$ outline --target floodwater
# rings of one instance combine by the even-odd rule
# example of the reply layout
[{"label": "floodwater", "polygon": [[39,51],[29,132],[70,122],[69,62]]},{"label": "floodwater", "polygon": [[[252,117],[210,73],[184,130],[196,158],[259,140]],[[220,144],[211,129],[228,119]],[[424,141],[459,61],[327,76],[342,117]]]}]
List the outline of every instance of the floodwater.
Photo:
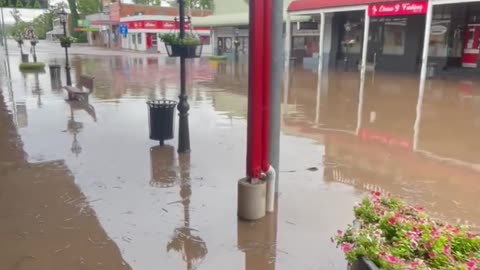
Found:
[{"label": "floodwater", "polygon": [[[368,73],[365,85],[361,87],[358,72],[329,72],[317,84],[317,72],[297,67],[285,76],[286,90],[283,94],[280,187],[277,212],[255,223],[238,221],[236,215],[236,181],[244,176],[247,103],[247,64],[213,64],[205,58],[189,62],[190,133],[192,150],[191,155],[177,155],[175,139],[162,147],[148,139],[147,99],[178,99],[178,67],[173,59],[130,53],[116,53],[85,48],[73,48],[72,73],[74,80],[81,74],[95,75],[95,90],[88,104],[68,103],[57,79],[51,79],[49,74],[21,74],[17,69],[19,58],[13,48],[10,65],[12,81],[7,80],[4,65],[1,81],[3,99],[0,103],[0,215],[0,269],[243,269],[247,270],[300,269],[347,269],[342,255],[329,240],[331,235],[352,220],[352,206],[370,190],[379,190],[403,197],[411,203],[425,205],[430,214],[455,222],[460,221],[478,224],[480,217],[476,202],[479,187],[474,180],[479,180],[480,90],[476,81],[440,79],[429,81],[420,100],[417,76]],[[63,63],[62,51],[39,45],[39,60]]]}]

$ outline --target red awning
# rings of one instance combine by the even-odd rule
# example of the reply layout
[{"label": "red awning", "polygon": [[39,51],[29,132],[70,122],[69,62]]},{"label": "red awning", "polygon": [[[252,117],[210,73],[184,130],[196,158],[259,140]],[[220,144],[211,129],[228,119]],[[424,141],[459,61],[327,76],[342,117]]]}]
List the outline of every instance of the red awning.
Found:
[{"label": "red awning", "polygon": [[296,0],[291,2],[288,8],[289,13],[290,12],[321,9],[330,8],[342,7],[362,5],[367,5],[376,3],[391,2],[398,2],[398,0]]}]

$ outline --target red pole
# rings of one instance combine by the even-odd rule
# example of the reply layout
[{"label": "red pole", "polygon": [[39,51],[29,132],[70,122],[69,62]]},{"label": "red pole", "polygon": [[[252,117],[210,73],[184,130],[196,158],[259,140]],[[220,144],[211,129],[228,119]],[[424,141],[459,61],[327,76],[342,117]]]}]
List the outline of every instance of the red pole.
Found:
[{"label": "red pole", "polygon": [[249,53],[249,93],[247,141],[247,176],[250,178],[260,179],[264,163],[264,150],[265,152],[263,131],[265,123],[264,111],[263,110],[265,105],[264,100],[265,85],[264,81],[265,77],[264,56],[265,41],[264,32],[264,16],[265,0],[250,0],[249,11],[250,20],[249,35],[250,36],[249,43],[250,52]]},{"label": "red pole", "polygon": [[262,90],[263,96],[263,112],[262,114],[263,118],[262,141],[262,166],[263,172],[267,172],[270,166],[269,157],[269,152],[270,110],[270,106],[271,64],[271,51],[272,29],[272,0],[263,0],[264,4],[264,12],[263,19],[264,33],[263,40],[264,38],[263,51],[263,67],[264,65],[263,74],[263,86]]}]

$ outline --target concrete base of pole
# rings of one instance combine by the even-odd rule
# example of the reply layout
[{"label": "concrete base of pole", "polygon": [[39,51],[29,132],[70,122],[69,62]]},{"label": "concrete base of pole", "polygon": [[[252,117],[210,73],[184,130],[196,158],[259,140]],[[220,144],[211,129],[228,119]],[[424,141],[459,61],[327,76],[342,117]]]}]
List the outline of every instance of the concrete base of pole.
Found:
[{"label": "concrete base of pole", "polygon": [[263,218],[266,214],[266,181],[260,181],[259,183],[251,184],[246,177],[238,181],[238,218],[251,221],[256,220]]}]

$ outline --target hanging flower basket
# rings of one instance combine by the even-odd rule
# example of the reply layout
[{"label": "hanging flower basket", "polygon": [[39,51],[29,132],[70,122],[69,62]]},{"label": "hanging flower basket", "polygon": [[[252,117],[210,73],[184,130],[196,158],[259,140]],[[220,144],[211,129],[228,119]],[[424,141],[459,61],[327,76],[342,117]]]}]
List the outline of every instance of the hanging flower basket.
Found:
[{"label": "hanging flower basket", "polygon": [[169,33],[167,34],[160,35],[160,39],[164,42],[169,57],[179,57],[183,55],[186,58],[191,58],[200,57],[202,52],[202,48],[201,41],[195,36],[190,34],[186,34],[184,38],[180,38],[179,33]]},{"label": "hanging flower basket", "polygon": [[61,46],[61,47],[66,48],[72,47],[71,46],[71,44],[77,40],[74,37],[70,36],[63,36],[59,38]]},{"label": "hanging flower basket", "polygon": [[61,47],[66,48],[67,48],[71,47],[71,43],[69,42],[63,41],[65,42],[60,42],[61,46]]}]

